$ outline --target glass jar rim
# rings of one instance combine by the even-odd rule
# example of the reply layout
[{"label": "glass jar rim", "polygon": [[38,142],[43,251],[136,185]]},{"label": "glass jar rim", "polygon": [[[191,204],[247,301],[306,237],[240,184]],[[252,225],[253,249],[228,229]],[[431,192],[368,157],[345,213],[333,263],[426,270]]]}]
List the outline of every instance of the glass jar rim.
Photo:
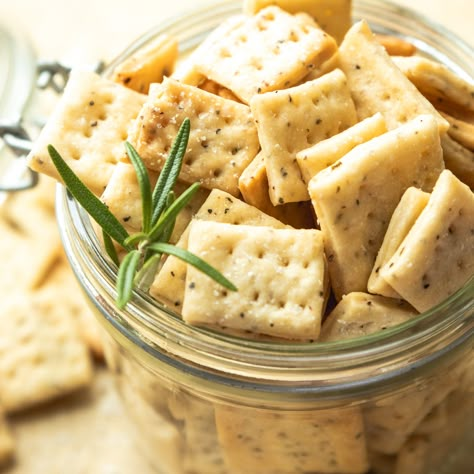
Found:
[{"label": "glass jar rim", "polygon": [[[302,382],[309,383],[321,390],[333,393],[347,386],[359,385],[362,389],[386,384],[388,379],[400,379],[408,374],[412,375],[430,365],[436,365],[437,361],[464,349],[472,340],[474,329],[474,277],[461,289],[441,304],[403,324],[369,336],[328,343],[290,343],[251,340],[228,335],[189,325],[169,309],[139,290],[135,291],[133,299],[122,312],[115,307],[115,273],[113,265],[103,253],[100,242],[87,215],[61,186],[57,199],[58,220],[65,249],[77,277],[91,300],[104,317],[125,337],[154,357],[165,358],[169,362],[188,371],[191,365],[196,373],[227,383],[231,379],[239,379],[240,383],[266,390],[275,384],[285,370],[285,386],[292,390]],[[184,17],[178,17],[152,30],[136,42],[112,63],[109,69],[158,33],[177,25]],[[417,22],[422,20],[435,32],[439,27],[406,9],[388,4],[393,14],[411,15]],[[235,2],[226,0],[214,4],[225,14]],[[472,48],[450,33],[449,42],[455,40],[467,51],[473,52]],[[197,12],[213,15],[202,7],[186,16],[199,19]],[[359,4],[372,7],[380,3],[373,0],[362,0]]]}]

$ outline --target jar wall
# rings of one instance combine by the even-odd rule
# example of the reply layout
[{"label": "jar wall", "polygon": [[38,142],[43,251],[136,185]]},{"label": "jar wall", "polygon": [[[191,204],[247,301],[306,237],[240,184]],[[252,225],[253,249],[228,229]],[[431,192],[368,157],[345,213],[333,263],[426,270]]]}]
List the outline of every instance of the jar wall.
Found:
[{"label": "jar wall", "polygon": [[350,392],[334,401],[332,407],[321,407],[316,400],[308,404],[308,395],[302,387],[300,400],[296,399],[291,406],[284,402],[281,407],[263,403],[261,398],[250,392],[243,403],[241,393],[234,398],[232,390],[224,386],[221,394],[210,396],[198,382],[191,388],[177,376],[170,378],[168,370],[159,362],[151,363],[149,356],[136,348],[130,350],[109,335],[107,343],[107,361],[116,378],[118,388],[126,408],[136,427],[137,444],[158,473],[167,474],[291,474],[295,473],[384,474],[407,474],[468,473],[473,461],[470,436],[474,418],[474,380],[472,351],[468,348],[456,358],[409,383],[394,387],[382,396],[355,399]]}]

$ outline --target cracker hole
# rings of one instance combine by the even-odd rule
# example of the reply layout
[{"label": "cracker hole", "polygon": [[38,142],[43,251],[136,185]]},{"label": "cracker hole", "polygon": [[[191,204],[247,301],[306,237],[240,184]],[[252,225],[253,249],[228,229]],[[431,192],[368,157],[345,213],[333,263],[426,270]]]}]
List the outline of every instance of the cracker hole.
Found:
[{"label": "cracker hole", "polygon": [[286,267],[288,267],[290,262],[288,258],[284,257],[281,262],[281,266]]},{"label": "cracker hole", "polygon": [[292,42],[298,42],[300,38],[299,37],[297,33],[293,31],[290,32],[289,40]]},{"label": "cracker hole", "polygon": [[89,138],[92,136],[92,129],[86,129],[82,131],[84,132],[83,133],[84,137]]},{"label": "cracker hole", "polygon": [[254,291],[252,296],[252,300],[255,302],[258,301],[259,297],[260,297],[260,293],[258,291]]},{"label": "cracker hole", "polygon": [[307,261],[305,261],[302,266],[303,266],[303,269],[307,269],[309,267],[310,263]]},{"label": "cracker hole", "polygon": [[231,55],[230,51],[226,48],[221,48],[220,52],[219,50],[219,56],[220,54],[221,58],[230,58],[231,56]]},{"label": "cracker hole", "polygon": [[232,223],[234,225],[238,225],[242,222],[238,219],[234,219]]},{"label": "cracker hole", "polygon": [[246,43],[248,41],[248,37],[245,35],[241,35],[238,39],[238,41],[242,43]]},{"label": "cracker hole", "polygon": [[277,307],[278,305],[278,308],[282,309],[284,308],[286,304],[285,301],[279,301]]},{"label": "cracker hole", "polygon": [[123,130],[125,131],[122,131],[121,136],[121,140],[126,141],[128,137],[128,133],[127,130]]},{"label": "cracker hole", "polygon": [[257,255],[257,258],[260,259],[264,258],[265,253],[264,252],[263,250],[260,250]]},{"label": "cracker hole", "polygon": [[222,174],[222,170],[220,169],[214,169],[212,173],[214,178],[218,178]]},{"label": "cracker hole", "polygon": [[98,119],[98,120],[103,121],[105,121],[107,117],[107,114],[103,112],[104,113],[99,114]]}]

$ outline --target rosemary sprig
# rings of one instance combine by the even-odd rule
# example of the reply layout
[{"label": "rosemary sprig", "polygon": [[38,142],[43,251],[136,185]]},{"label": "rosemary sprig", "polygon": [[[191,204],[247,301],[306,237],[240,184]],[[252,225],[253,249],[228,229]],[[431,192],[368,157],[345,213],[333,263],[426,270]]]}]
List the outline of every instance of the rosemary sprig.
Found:
[{"label": "rosemary sprig", "polygon": [[[102,229],[105,250],[112,260],[118,267],[116,286],[117,294],[116,303],[119,308],[123,308],[131,299],[134,287],[148,290],[159,267],[162,255],[172,255],[192,265],[229,290],[237,291],[236,287],[218,271],[203,260],[187,250],[168,244],[179,212],[188,204],[199,188],[199,183],[193,184],[177,198],[173,190],[180,172],[190,134],[190,122],[187,118],[182,123],[155,187],[152,191],[147,170],[139,155],[130,143],[125,142],[125,148],[136,173],[142,200],[142,231],[130,235],[102,201],[95,196],[79,179],[52,145],[48,146],[49,155],[69,192],[98,224]],[[114,240],[128,252],[120,263],[114,242]]]}]

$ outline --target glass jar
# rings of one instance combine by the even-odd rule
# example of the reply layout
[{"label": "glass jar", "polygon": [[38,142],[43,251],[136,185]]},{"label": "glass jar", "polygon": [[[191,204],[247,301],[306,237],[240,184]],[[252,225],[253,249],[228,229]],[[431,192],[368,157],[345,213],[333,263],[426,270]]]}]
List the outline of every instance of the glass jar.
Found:
[{"label": "glass jar", "polygon": [[[124,310],[118,310],[115,304],[115,269],[102,250],[100,242],[86,214],[61,187],[57,201],[58,220],[67,255],[91,305],[107,333],[106,354],[128,412],[135,422],[138,445],[157,472],[167,474],[209,474],[218,473],[267,474],[290,473],[387,474],[472,473],[474,364],[473,352],[474,284],[473,280],[445,302],[405,324],[363,338],[331,343],[292,344],[247,340],[188,325],[177,315],[139,290]],[[366,18],[376,32],[398,35],[416,44],[419,51],[444,63],[464,77],[473,78],[472,49],[450,33],[406,10],[374,0],[355,1],[355,18]],[[240,10],[240,1],[224,1],[191,13],[157,27],[124,52],[109,69],[160,33],[166,32],[179,37],[182,55],[192,49],[222,20]]]}]

